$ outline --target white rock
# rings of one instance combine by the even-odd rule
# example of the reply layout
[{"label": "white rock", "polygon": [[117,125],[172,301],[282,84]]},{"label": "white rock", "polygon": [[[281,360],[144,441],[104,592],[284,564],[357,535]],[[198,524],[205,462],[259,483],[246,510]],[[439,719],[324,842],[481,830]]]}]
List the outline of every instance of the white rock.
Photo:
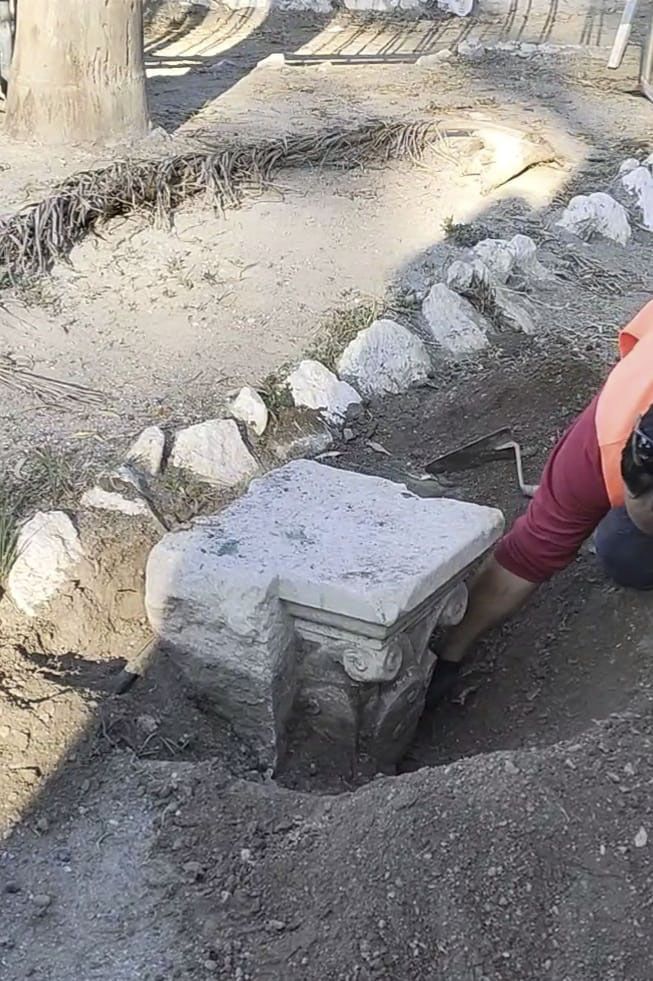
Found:
[{"label": "white rock", "polygon": [[642,848],[646,846],[648,842],[648,835],[646,829],[642,826],[641,826],[634,838],[634,844],[636,848]]},{"label": "white rock", "polygon": [[511,52],[515,52],[519,49],[520,45],[519,41],[511,41],[497,42],[495,46],[497,51]]},{"label": "white rock", "polygon": [[285,55],[280,52],[276,52],[269,55],[257,63],[256,68],[259,69],[279,69],[284,67],[286,62]]},{"label": "white rock", "polygon": [[537,258],[537,248],[535,243],[528,235],[517,234],[507,243],[514,257],[513,273],[516,270],[527,276],[536,279],[547,279],[551,277],[549,272]]},{"label": "white rock", "polygon": [[446,48],[434,53],[420,56],[416,62],[417,66],[425,69],[436,68],[441,66],[444,62],[449,61],[453,56],[453,52],[448,48]]},{"label": "white rock", "polygon": [[481,58],[484,54],[486,50],[485,45],[476,39],[471,39],[467,40],[464,40],[457,45],[457,53],[460,57],[471,60],[476,60]]},{"label": "white rock", "polygon": [[464,17],[469,15],[473,9],[474,0],[437,0],[437,7],[444,11],[459,17]]},{"label": "white rock", "polygon": [[473,255],[480,259],[490,271],[495,280],[501,283],[505,283],[509,277],[515,262],[515,254],[508,242],[501,239],[487,239],[478,243],[472,250]]},{"label": "white rock", "polygon": [[611,196],[601,191],[587,195],[579,195],[572,198],[557,224],[573,234],[586,238],[596,233],[624,245],[628,242],[631,232],[626,210]]},{"label": "white rock", "polygon": [[653,168],[653,153],[652,153],[645,158],[642,163],[650,168]]},{"label": "white rock", "polygon": [[344,5],[346,9],[354,11],[367,11],[388,12],[396,9],[399,5],[398,0],[344,0]]},{"label": "white rock", "polygon": [[230,405],[230,410],[234,417],[244,423],[260,436],[264,433],[268,423],[269,415],[267,407],[259,392],[251,386],[244,386]]},{"label": "white rock", "polygon": [[336,375],[319,362],[307,359],[302,361],[296,369],[289,375],[287,380],[295,406],[321,410],[329,422],[337,424],[343,421],[349,407],[362,401],[357,391],[347,382],[339,380]]},{"label": "white rock", "polygon": [[619,175],[626,174],[635,169],[640,167],[640,163],[638,159],[634,158],[628,158],[623,161],[619,168]]},{"label": "white rock", "polygon": [[476,258],[471,261],[456,260],[449,265],[446,272],[446,286],[458,293],[466,293],[475,286],[483,284],[490,286],[492,282],[492,277],[489,269],[480,259]]},{"label": "white rock", "polygon": [[529,58],[538,53],[538,47],[536,44],[525,42],[521,42],[516,53],[517,53],[518,57]]},{"label": "white rock", "polygon": [[173,466],[190,471],[200,478],[215,485],[234,486],[258,473],[258,464],[245,444],[236,423],[229,419],[212,419],[179,431],[175,441],[171,457],[171,462]]},{"label": "white rock", "polygon": [[361,331],[347,347],[341,356],[338,365],[338,373],[367,398],[387,394],[398,394],[405,391],[412,385],[426,379],[431,371],[431,364],[427,349],[421,340],[404,327],[388,319],[382,319],[374,322],[371,326]]},{"label": "white rock", "polygon": [[81,498],[81,505],[86,508],[106,510],[130,516],[149,516],[150,512],[143,500],[131,500],[119,493],[105,490],[98,485],[84,492]]},{"label": "white rock", "polygon": [[34,616],[40,607],[52,599],[65,585],[73,580],[75,569],[84,556],[78,533],[69,517],[62,511],[42,512],[38,511],[21,529],[18,538],[15,561],[10,571],[7,582],[8,593],[16,606],[29,616]]},{"label": "white rock", "polygon": [[144,429],[129,449],[127,455],[127,460],[133,462],[146,472],[154,476],[160,473],[165,445],[165,437],[163,431],[157,426],[153,425]]},{"label": "white rock", "polygon": [[623,175],[621,181],[624,187],[637,201],[641,213],[643,226],[649,231],[653,231],[653,176],[647,167],[641,166]]},{"label": "white rock", "polygon": [[[495,542],[503,527],[502,515],[496,510],[453,500],[420,498],[408,492],[403,484],[298,460],[253,482],[245,495],[214,516],[196,520],[191,527],[167,535],[150,551],[146,576],[146,608],[151,625],[193,684],[262,756],[275,763],[296,693],[305,690],[311,668],[316,697],[324,696],[322,717],[348,676],[375,684],[382,678],[404,684],[413,641],[424,654],[434,619],[416,628],[415,613],[440,594],[447,599],[437,611],[447,607],[453,597],[449,586]],[[312,639],[306,647],[298,646],[298,636]]]},{"label": "white rock", "polygon": [[443,282],[433,286],[423,303],[422,310],[434,339],[452,355],[458,356],[481,350],[488,346],[487,331],[491,330],[491,326],[484,317],[476,311],[469,301],[451,290]]}]

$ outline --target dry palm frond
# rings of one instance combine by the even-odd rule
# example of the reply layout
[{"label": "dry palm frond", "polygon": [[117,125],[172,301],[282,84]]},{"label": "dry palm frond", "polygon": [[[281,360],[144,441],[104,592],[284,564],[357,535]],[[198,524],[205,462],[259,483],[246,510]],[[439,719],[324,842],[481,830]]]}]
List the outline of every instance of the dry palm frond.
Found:
[{"label": "dry palm frond", "polygon": [[[169,223],[174,209],[185,200],[203,193],[214,207],[221,210],[239,205],[246,192],[268,186],[275,170],[302,166],[351,168],[401,157],[418,159],[428,147],[444,148],[446,132],[436,121],[405,124],[373,122],[350,130],[336,130],[325,134],[296,136],[260,144],[216,148],[210,152],[184,154],[161,160],[115,162],[106,168],[77,174],[60,184],[50,196],[0,221],[0,287],[49,272],[57,259],[64,257],[99,223],[117,216],[143,211],[154,215],[158,221]],[[456,136],[468,135],[464,128],[451,133]]]},{"label": "dry palm frond", "polygon": [[9,353],[0,355],[0,384],[29,395],[35,396],[43,403],[52,406],[74,403],[81,405],[102,404],[106,399],[103,393],[79,384],[63,381],[34,372],[32,362],[24,358],[19,358]]}]

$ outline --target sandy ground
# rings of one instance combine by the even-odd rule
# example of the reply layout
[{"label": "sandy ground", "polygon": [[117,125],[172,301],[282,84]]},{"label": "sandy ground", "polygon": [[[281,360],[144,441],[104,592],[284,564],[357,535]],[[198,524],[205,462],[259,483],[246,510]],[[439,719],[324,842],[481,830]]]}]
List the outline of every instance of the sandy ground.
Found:
[{"label": "sandy ground", "polygon": [[[326,774],[290,759],[278,782],[256,769],[243,746],[186,691],[173,666],[161,658],[126,696],[110,694],[117,670],[148,636],[142,603],[142,571],[153,530],[115,519],[82,530],[95,538],[95,561],[71,605],[65,598],[50,622],[23,623],[0,598],[0,970],[9,981],[223,979],[233,981],[544,981],[650,981],[652,946],[650,600],[608,585],[588,553],[541,593],[526,613],[483,645],[453,702],[424,720],[400,776],[361,787],[355,773]],[[499,54],[425,73],[410,63],[416,54],[449,44],[473,22],[301,20],[233,16],[228,24],[210,15],[149,47],[154,119],[172,135],[155,134],[144,149],[154,154],[226,137],[246,140],[367,119],[482,112],[502,121],[556,132],[564,156],[559,165],[536,169],[493,196],[483,195],[478,176],[466,173],[464,153],[355,172],[282,174],[275,189],[223,218],[196,204],[179,212],[172,235],[138,220],[112,225],[81,245],[51,278],[2,302],[0,349],[32,355],[40,370],[104,389],[111,397],[102,411],[54,412],[3,390],[0,411],[5,465],[46,444],[102,460],[115,454],[144,421],[172,426],[214,413],[229,389],[300,355],[328,311],[424,289],[458,248],[444,238],[443,219],[472,220],[478,235],[532,234],[555,281],[532,288],[529,301],[540,332],[534,340],[505,335],[487,358],[460,368],[439,364],[433,387],[372,406],[336,464],[381,473],[387,460],[365,446],[368,430],[400,463],[419,468],[432,456],[500,424],[511,423],[525,444],[533,480],[556,436],[599,385],[614,333],[650,295],[650,242],[641,230],[625,251],[603,242],[570,250],[593,261],[591,275],[582,275],[550,229],[558,208],[576,189],[604,190],[631,149],[650,144],[652,106],[632,95],[636,51],[615,76],[585,51],[531,61]],[[609,43],[619,8],[513,4],[510,14],[473,21],[479,34],[600,47]],[[52,157],[3,144],[0,148],[2,211],[18,207],[72,171],[111,159],[72,148]],[[503,463],[460,477],[454,493],[516,513],[523,506]],[[299,54],[285,69],[251,71],[253,63],[276,49]]]}]

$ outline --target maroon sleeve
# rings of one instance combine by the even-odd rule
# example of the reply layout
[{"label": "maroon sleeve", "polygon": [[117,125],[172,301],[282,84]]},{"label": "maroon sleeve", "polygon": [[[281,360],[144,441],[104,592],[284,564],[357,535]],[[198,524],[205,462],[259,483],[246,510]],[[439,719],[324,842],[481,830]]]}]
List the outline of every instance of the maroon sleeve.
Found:
[{"label": "maroon sleeve", "polygon": [[539,487],[525,514],[516,520],[511,529],[498,544],[495,557],[501,566],[521,578],[534,583],[542,582],[571,563],[583,542],[587,539],[610,508],[602,472],[595,423],[597,396],[575,421],[555,446],[545,466]]}]

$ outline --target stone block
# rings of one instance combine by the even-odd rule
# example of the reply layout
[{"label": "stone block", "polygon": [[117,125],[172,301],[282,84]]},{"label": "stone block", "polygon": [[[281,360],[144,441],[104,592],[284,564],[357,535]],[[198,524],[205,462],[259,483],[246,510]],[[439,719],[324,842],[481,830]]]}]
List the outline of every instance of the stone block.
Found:
[{"label": "stone block", "polygon": [[388,319],[380,319],[359,333],[350,343],[342,354],[338,364],[339,374],[367,398],[390,394],[399,394],[428,377],[432,368],[428,352],[423,342],[406,328]]},{"label": "stone block", "polygon": [[235,421],[228,419],[213,419],[180,430],[177,435],[171,456],[171,465],[191,472],[201,479],[212,484],[226,486],[234,486],[254,476],[258,470],[258,464],[245,444]]},{"label": "stone block", "polygon": [[628,243],[631,233],[627,212],[620,203],[604,192],[597,192],[589,195],[577,195],[569,202],[557,224],[567,231],[584,239],[589,239],[595,233],[624,245]]},{"label": "stone block", "polygon": [[160,474],[165,446],[165,436],[162,430],[156,425],[152,425],[143,430],[128,450],[127,460],[135,464],[146,473],[155,476]]},{"label": "stone block", "polygon": [[73,581],[76,569],[84,556],[78,533],[70,518],[63,511],[39,512],[21,527],[16,548],[16,557],[9,574],[7,584],[8,592],[15,605],[28,616],[35,616],[40,608],[53,599],[65,586]]},{"label": "stone block", "polygon": [[422,305],[422,311],[434,339],[447,351],[455,357],[486,349],[489,343],[487,334],[491,331],[491,325],[472,305],[468,300],[454,292],[442,282],[432,287]]},{"label": "stone block", "polygon": [[263,435],[268,425],[269,415],[268,409],[262,397],[258,391],[250,386],[243,386],[229,407],[232,415],[250,428],[259,436]]},{"label": "stone block", "polygon": [[637,203],[643,227],[649,231],[653,231],[653,177],[648,167],[639,166],[621,176],[621,183],[628,193]]},{"label": "stone block", "polygon": [[318,361],[306,359],[289,375],[287,380],[295,406],[319,410],[329,422],[338,425],[343,422],[351,405],[359,404],[362,400],[357,391],[347,382],[339,380],[336,375]]},{"label": "stone block", "polygon": [[457,617],[464,607],[460,584],[470,566],[491,547],[504,527],[501,512],[454,500],[418,498],[399,484],[302,460],[293,462],[253,482],[246,495],[215,516],[197,519],[190,528],[168,534],[153,548],[146,568],[146,607],[151,624],[190,681],[258,752],[262,762],[275,766],[283,752],[286,730],[294,714],[351,754],[357,746],[374,759],[391,762],[401,756],[421,711],[433,661],[427,639],[441,616]]}]

